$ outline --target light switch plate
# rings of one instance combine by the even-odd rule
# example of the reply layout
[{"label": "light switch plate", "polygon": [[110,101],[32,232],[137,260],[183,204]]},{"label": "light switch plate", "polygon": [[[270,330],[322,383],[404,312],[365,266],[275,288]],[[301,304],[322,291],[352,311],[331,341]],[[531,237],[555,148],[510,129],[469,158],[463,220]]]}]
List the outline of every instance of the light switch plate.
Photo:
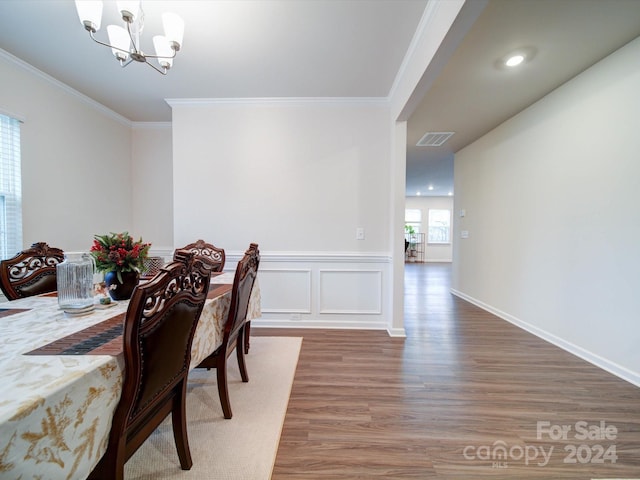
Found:
[{"label": "light switch plate", "polygon": [[364,228],[360,227],[356,228],[356,240],[363,240],[365,239],[365,235]]}]

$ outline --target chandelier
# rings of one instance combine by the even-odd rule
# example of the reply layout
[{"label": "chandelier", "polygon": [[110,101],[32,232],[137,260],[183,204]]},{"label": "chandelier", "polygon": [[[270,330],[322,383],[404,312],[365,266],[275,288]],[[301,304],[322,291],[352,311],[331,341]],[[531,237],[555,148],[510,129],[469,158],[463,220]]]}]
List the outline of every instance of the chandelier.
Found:
[{"label": "chandelier", "polygon": [[[91,0],[75,0],[76,7],[80,21],[91,37],[97,43],[111,48],[113,54],[123,68],[134,61],[146,64],[165,76],[172,66],[173,60],[180,49],[182,42],[184,30],[184,22],[177,14],[167,12],[162,15],[165,36],[159,35],[152,37],[156,55],[145,54],[141,49],[140,40],[144,25],[144,14],[141,4],[141,0],[115,2],[124,22],[125,27],[117,25],[107,25],[109,43],[98,40],[94,34],[100,29],[102,16],[103,2]],[[160,68],[149,61],[151,59],[156,59]]]}]

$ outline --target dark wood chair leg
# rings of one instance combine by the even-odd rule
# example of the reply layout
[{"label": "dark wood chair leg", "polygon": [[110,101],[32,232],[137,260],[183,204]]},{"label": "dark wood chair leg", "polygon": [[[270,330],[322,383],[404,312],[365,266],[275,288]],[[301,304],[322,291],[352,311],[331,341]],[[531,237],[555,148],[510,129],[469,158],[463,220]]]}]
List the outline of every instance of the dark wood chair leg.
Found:
[{"label": "dark wood chair leg", "polygon": [[247,334],[243,327],[239,335],[238,341],[236,347],[236,354],[239,368],[242,380],[245,383],[249,381],[245,360],[244,356],[245,352],[243,348],[243,339],[242,335]]},{"label": "dark wood chair leg", "polygon": [[179,459],[182,470],[190,470],[193,464],[189,446],[187,431],[186,404],[186,380],[182,380],[181,395],[173,398],[172,422],[174,438]]},{"label": "dark wood chair leg", "polygon": [[250,343],[250,327],[252,322],[248,321],[245,323],[244,330],[244,353],[247,354],[249,353]]},{"label": "dark wood chair leg", "polygon": [[108,451],[101,459],[87,478],[87,480],[101,480],[105,479],[124,480],[124,463],[119,467],[117,459],[115,456],[109,455],[110,451]]},{"label": "dark wood chair leg", "polygon": [[228,390],[227,380],[226,365],[226,354],[223,354],[223,357],[219,360],[221,360],[221,364],[216,367],[217,375],[217,379],[219,395],[224,417],[226,419],[232,419],[232,414]]}]

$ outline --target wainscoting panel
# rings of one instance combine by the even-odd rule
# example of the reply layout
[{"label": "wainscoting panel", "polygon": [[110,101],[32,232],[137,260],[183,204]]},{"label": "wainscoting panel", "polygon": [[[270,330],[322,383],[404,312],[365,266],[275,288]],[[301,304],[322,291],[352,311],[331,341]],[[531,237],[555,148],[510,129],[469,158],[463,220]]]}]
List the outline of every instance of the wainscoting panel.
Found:
[{"label": "wainscoting panel", "polygon": [[[261,251],[258,275],[258,283],[260,288],[262,317],[252,321],[252,327],[369,329],[387,330],[393,336],[404,336],[404,332],[392,332],[391,308],[392,282],[391,276],[392,264],[390,255],[382,253],[286,252],[271,252]],[[244,251],[227,251],[224,272],[233,273]],[[162,256],[167,262],[171,260],[174,248],[153,248],[151,255]]]},{"label": "wainscoting panel", "polygon": [[319,273],[319,313],[324,314],[374,314],[378,315],[382,313],[382,272],[378,270],[358,270],[354,269],[344,270],[331,270],[321,269]]},{"label": "wainscoting panel", "polygon": [[[261,295],[262,317],[252,322],[252,326],[279,327],[365,329],[388,329],[391,324],[390,304],[391,286],[391,260],[389,255],[381,254],[297,252],[278,253],[262,252],[258,276]],[[227,268],[232,268],[240,255],[230,251],[227,255]]]},{"label": "wainscoting panel", "polygon": [[259,271],[259,279],[262,302],[262,313],[311,313],[311,269],[289,269],[263,268],[262,261]]}]

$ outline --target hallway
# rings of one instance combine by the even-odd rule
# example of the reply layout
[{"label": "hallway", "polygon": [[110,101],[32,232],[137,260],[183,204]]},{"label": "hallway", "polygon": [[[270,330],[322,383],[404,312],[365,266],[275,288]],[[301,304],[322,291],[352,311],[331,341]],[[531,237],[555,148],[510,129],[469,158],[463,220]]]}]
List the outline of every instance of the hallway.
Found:
[{"label": "hallway", "polygon": [[404,317],[405,330],[408,337],[425,336],[433,335],[437,332],[447,331],[455,326],[455,317],[451,314],[455,307],[456,297],[450,294],[451,282],[451,263],[406,263],[404,279],[405,283],[404,290],[405,294]]},{"label": "hallway", "polygon": [[[449,479],[574,479],[640,477],[640,389],[450,294],[450,264],[410,264],[405,271],[405,311],[406,339],[392,338],[382,331],[299,329],[255,329],[259,335],[304,336],[304,340],[273,473],[272,479]],[[593,438],[583,438],[582,430],[591,432]]]}]

